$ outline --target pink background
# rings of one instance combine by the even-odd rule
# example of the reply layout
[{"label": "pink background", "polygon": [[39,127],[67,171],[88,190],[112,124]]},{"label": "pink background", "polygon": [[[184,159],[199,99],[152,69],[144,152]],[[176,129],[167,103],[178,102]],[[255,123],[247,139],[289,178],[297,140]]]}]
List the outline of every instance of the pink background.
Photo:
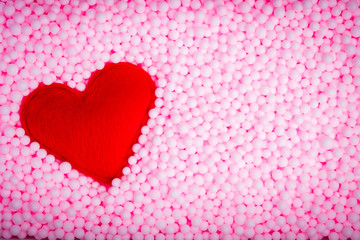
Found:
[{"label": "pink background", "polygon": [[[0,3],[0,87],[0,238],[123,239],[274,239],[360,239],[360,143],[360,101],[360,13],[358,1],[313,0],[295,1],[172,1],[166,2],[119,1],[37,0]],[[129,62],[139,65],[150,74],[158,87],[156,105],[142,134],[122,178],[113,180],[113,186],[108,189],[56,159],[40,147],[39,143],[31,143],[20,126],[19,111],[21,100],[40,84],[63,83],[82,91],[91,73],[108,62]]]}]

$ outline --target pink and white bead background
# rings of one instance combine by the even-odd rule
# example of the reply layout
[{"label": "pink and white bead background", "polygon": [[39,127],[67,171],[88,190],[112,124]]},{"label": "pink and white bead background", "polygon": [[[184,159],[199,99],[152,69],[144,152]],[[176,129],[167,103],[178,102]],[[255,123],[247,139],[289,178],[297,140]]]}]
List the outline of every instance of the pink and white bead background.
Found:
[{"label": "pink and white bead background", "polygon": [[[295,1],[185,1],[172,0],[168,2],[69,0],[18,0],[0,2],[0,105],[0,227],[0,238],[97,239],[320,239],[360,239],[360,98],[360,13],[358,1],[313,0]],[[139,65],[151,75],[157,86],[156,106],[150,113],[148,124],[142,128],[142,134],[122,178],[113,180],[112,187],[107,188],[71,168],[70,164],[60,162],[25,135],[19,121],[19,108],[22,98],[42,83],[60,82],[82,91],[91,73],[103,67],[105,63],[124,61]]]}]

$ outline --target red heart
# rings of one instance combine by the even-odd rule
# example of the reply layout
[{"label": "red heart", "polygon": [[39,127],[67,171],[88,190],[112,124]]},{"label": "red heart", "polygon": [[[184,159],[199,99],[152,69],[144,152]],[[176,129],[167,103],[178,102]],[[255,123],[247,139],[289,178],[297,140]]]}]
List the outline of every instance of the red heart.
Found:
[{"label": "red heart", "polygon": [[114,177],[121,177],[123,168],[128,164],[127,159],[133,154],[132,147],[137,141],[140,134],[141,127],[147,122],[149,110],[154,106],[155,94],[155,84],[147,73],[139,67],[129,63],[108,64],[104,69],[97,71],[91,76],[85,91],[80,92],[62,84],[56,83],[49,86],[41,86],[24,98],[20,112],[21,124],[32,141],[37,141],[42,147],[62,161],[69,161],[73,168],[103,183],[109,184]]}]

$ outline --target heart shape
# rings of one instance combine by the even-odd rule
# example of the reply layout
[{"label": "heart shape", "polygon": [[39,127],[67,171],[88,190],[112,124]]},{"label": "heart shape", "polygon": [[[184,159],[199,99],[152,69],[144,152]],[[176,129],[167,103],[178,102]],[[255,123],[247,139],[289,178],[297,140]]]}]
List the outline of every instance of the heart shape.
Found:
[{"label": "heart shape", "polygon": [[48,86],[40,86],[23,99],[20,111],[21,124],[25,131],[32,141],[37,141],[41,147],[61,160],[71,163],[72,167],[102,183],[110,184],[113,178],[121,177],[123,168],[128,164],[128,158],[133,154],[132,147],[137,141],[141,131],[141,127],[148,121],[148,112],[154,106],[155,96],[155,84],[147,73],[139,67],[129,63],[107,64],[102,70],[95,72],[90,78],[85,91],[81,92],[71,88],[64,84],[54,83]]}]

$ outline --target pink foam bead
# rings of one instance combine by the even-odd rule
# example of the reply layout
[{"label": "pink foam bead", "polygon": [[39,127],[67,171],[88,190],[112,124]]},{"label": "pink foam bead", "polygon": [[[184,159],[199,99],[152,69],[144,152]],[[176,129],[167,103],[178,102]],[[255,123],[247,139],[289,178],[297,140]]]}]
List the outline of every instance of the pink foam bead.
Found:
[{"label": "pink foam bead", "polygon": [[7,73],[10,75],[14,75],[18,74],[19,69],[15,64],[11,64],[9,65],[8,65],[7,69]]},{"label": "pink foam bead", "polygon": [[242,3],[238,6],[240,11],[243,13],[248,13],[251,9],[251,7],[249,3],[245,2]]},{"label": "pink foam bead", "polygon": [[11,201],[10,204],[10,209],[13,211],[17,211],[22,207],[22,203],[20,199],[15,199]]},{"label": "pink foam bead", "polygon": [[169,7],[175,9],[179,8],[181,5],[181,1],[177,0],[173,0],[169,1]]},{"label": "pink foam bead", "polygon": [[60,165],[60,171],[65,174],[69,173],[71,170],[71,166],[69,162],[62,162]]},{"label": "pink foam bead", "polygon": [[17,225],[12,226],[10,227],[10,231],[11,235],[15,236],[19,236],[20,235],[22,231],[21,232],[21,227]]},{"label": "pink foam bead", "polygon": [[54,182],[58,182],[58,183],[62,182],[64,178],[64,174],[63,173],[59,171],[55,171],[54,173],[53,171],[53,178]]},{"label": "pink foam bead", "polygon": [[66,232],[70,232],[74,230],[74,225],[73,223],[69,221],[65,221],[63,225],[63,230]]},{"label": "pink foam bead", "polygon": [[36,169],[40,168],[42,166],[42,162],[40,158],[33,158],[31,161],[31,166]]},{"label": "pink foam bead", "polygon": [[[4,26],[0,48],[3,60],[0,68],[5,73],[3,84],[0,89],[0,115],[4,133],[0,138],[0,173],[2,205],[3,237],[24,237],[72,239],[76,238],[181,239],[223,239],[242,238],[265,239],[349,238],[356,240],[359,214],[356,202],[360,197],[356,180],[359,175],[358,154],[359,133],[357,104],[360,81],[357,39],[360,33],[357,1],[336,2],[322,0],[285,3],[279,0],[266,3],[246,1],[236,4],[229,2],[173,1],[152,3],[104,1],[59,1],[45,0],[45,2],[27,5],[24,1],[7,2],[2,5],[3,15],[0,19]],[[69,163],[58,161],[24,134],[24,130],[12,126],[20,126],[18,113],[22,98],[41,83],[49,85],[56,81],[81,91],[86,88],[86,81],[95,69],[102,69],[107,61],[118,62],[126,61],[138,63],[151,75],[157,86],[155,108],[149,112],[150,120],[141,130],[142,135],[133,147],[134,155],[129,158],[129,166],[123,169],[124,177],[113,179],[112,186],[105,188],[72,168]]]}]

